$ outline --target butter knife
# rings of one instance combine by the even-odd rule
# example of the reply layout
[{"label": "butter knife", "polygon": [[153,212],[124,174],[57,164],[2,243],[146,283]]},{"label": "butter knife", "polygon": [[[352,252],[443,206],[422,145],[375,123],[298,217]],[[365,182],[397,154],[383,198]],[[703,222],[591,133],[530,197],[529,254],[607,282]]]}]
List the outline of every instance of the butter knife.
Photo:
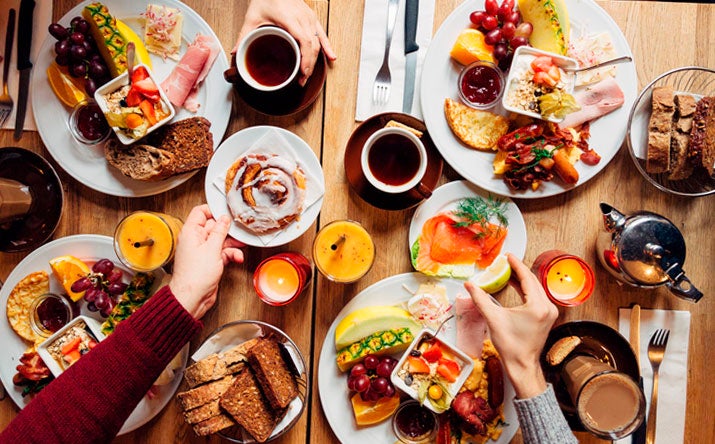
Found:
[{"label": "butter knife", "polygon": [[[641,308],[638,304],[634,304],[631,311],[629,330],[629,341],[635,355],[640,376],[640,324]],[[632,444],[644,444],[646,441],[646,422],[645,418],[639,428],[635,430],[631,436]],[[643,390],[643,380],[641,376],[639,379],[639,387]]]},{"label": "butter knife", "polygon": [[33,15],[35,4],[35,0],[22,0],[19,11],[17,68],[20,74],[20,79],[18,93],[18,103],[15,126],[14,137],[15,140],[20,140],[23,131],[28,99],[30,75],[33,66],[30,60],[33,26]]},{"label": "butter knife", "polygon": [[406,0],[405,19],[405,79],[403,93],[403,105],[402,112],[407,114],[411,113],[414,94],[417,56],[419,47],[416,42],[416,34],[419,4],[419,0]]}]

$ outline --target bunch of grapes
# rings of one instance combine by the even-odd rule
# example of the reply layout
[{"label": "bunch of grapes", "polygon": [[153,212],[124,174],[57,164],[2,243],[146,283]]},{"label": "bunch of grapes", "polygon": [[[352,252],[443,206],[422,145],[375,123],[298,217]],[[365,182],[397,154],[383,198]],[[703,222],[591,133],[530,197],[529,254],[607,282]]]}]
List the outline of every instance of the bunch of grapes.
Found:
[{"label": "bunch of grapes", "polygon": [[122,282],[123,274],[122,270],[115,267],[114,263],[110,260],[105,258],[100,260],[93,265],[90,273],[74,282],[71,287],[72,292],[80,292],[85,291],[84,299],[86,300],[88,309],[94,312],[99,311],[103,317],[108,317],[117,303],[117,298],[127,289],[128,284]]},{"label": "bunch of grapes", "polygon": [[376,401],[383,397],[392,397],[395,393],[395,389],[389,379],[392,372],[397,364],[397,360],[388,356],[380,358],[371,355],[367,355],[363,362],[352,367],[347,383],[349,390],[359,392],[363,401]]},{"label": "bunch of grapes", "polygon": [[93,95],[97,87],[109,80],[109,71],[107,66],[99,53],[95,42],[90,32],[90,23],[78,15],[71,20],[70,27],[66,28],[58,23],[50,24],[48,30],[53,37],[58,40],[55,44],[56,63],[61,66],[67,66],[70,74],[74,77],[84,79],[85,92],[89,95]]},{"label": "bunch of grapes", "polygon": [[532,24],[527,22],[521,22],[521,15],[518,10],[514,10],[514,0],[503,0],[500,6],[496,0],[485,0],[485,11],[475,11],[470,14],[470,20],[479,30],[485,34],[485,43],[494,47],[493,54],[503,72],[509,69],[514,52],[518,47],[528,45],[528,39],[533,30]]}]

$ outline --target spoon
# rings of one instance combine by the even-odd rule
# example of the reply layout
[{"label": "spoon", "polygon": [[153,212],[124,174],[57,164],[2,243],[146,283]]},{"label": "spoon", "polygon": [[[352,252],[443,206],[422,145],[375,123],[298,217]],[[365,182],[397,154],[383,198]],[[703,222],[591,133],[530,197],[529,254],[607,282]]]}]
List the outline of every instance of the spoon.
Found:
[{"label": "spoon", "polygon": [[429,340],[435,338],[439,333],[446,322],[452,319],[456,315],[452,314],[441,322],[441,323],[435,331],[434,333],[425,333],[424,337]]},{"label": "spoon", "polygon": [[578,73],[587,71],[603,67],[632,61],[632,58],[629,56],[622,56],[617,58],[613,59],[594,65],[586,67],[580,68],[572,68],[562,67],[563,70],[569,72]]},{"label": "spoon", "polygon": [[134,69],[135,55],[135,46],[134,42],[129,42],[127,45],[127,66],[128,80],[128,84],[131,85],[132,79],[132,74]]}]

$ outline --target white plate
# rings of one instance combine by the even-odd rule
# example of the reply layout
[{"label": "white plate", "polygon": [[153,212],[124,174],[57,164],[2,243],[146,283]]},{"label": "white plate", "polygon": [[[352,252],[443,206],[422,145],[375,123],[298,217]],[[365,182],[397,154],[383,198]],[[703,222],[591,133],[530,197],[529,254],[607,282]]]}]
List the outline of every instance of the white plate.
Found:
[{"label": "white plate", "polygon": [[[392,444],[398,441],[392,430],[390,419],[373,426],[357,428],[350,400],[350,393],[347,387],[347,373],[340,372],[336,364],[336,355],[334,337],[337,324],[349,313],[360,308],[377,305],[395,305],[407,301],[411,295],[402,285],[414,290],[422,283],[438,282],[446,288],[448,297],[452,303],[458,293],[466,294],[462,281],[430,278],[419,273],[404,273],[387,278],[368,287],[353,298],[340,312],[328,331],[321,350],[318,367],[318,387],[322,408],[334,433],[343,444]],[[504,415],[506,424],[499,439],[488,443],[502,444],[510,442],[519,426],[515,410],[511,401],[514,397],[514,390],[509,380],[505,377]],[[456,335],[455,320],[446,323],[438,336],[451,343],[456,343]]]},{"label": "white plate", "polygon": [[[50,274],[50,291],[59,294],[65,293],[59,282],[52,275],[49,260],[58,256],[72,255],[84,260],[91,261],[107,258],[111,260],[117,265],[121,264],[115,253],[112,237],[97,235],[78,235],[61,238],[46,244],[34,251],[19,263],[10,274],[0,292],[0,306],[5,309],[10,292],[19,281],[29,273],[44,270]],[[21,410],[32,400],[31,396],[21,397],[22,389],[11,383],[21,356],[30,345],[22,340],[11,328],[6,317],[0,323],[0,336],[3,346],[0,352],[0,378],[7,392]],[[119,434],[129,433],[145,424],[160,412],[172,397],[181,381],[181,377],[177,376],[169,384],[159,387],[155,398],[150,400],[146,396],[142,399],[122,427]],[[188,347],[184,347],[182,366],[175,372],[180,375],[188,359]],[[101,320],[96,313],[92,313],[83,308],[83,314]],[[130,275],[125,268],[121,267],[125,273],[125,280]],[[157,283],[161,279],[163,272],[156,275]]]},{"label": "white plate", "polygon": [[[178,175],[159,182],[148,182],[131,179],[107,163],[104,157],[103,144],[92,146],[79,144],[70,133],[67,122],[71,110],[62,104],[52,91],[47,80],[46,71],[55,56],[54,49],[55,39],[48,35],[41,47],[38,58],[32,71],[31,95],[37,128],[44,143],[51,155],[64,170],[82,184],[106,194],[123,197],[138,197],[154,195],[174,188],[194,175],[196,171]],[[194,116],[203,116],[211,122],[211,132],[216,146],[223,137],[231,114],[232,100],[232,86],[223,79],[223,73],[230,65],[222,48],[203,84],[199,89],[198,99],[201,106],[196,115],[184,109],[178,110],[174,121]],[[162,0],[162,4],[180,9],[184,16],[181,55],[185,52],[187,43],[192,42],[198,32],[212,37],[220,46],[220,42],[211,28],[196,12],[177,0]],[[105,0],[104,4],[108,6],[110,13],[124,22],[141,37],[143,33],[140,21],[140,14],[145,11],[147,2],[132,0]],[[151,54],[152,68],[155,77],[162,82],[176,65],[175,61]],[[66,27],[74,16],[81,16],[81,11],[88,2],[84,2],[70,10],[59,22]]]},{"label": "white plate", "polygon": [[[246,151],[267,132],[272,130],[280,133],[295,152],[296,158],[308,174],[320,181],[324,189],[324,177],[320,162],[308,144],[295,134],[282,128],[269,126],[254,126],[242,130],[228,137],[216,150],[207,169],[205,180],[205,192],[207,202],[214,217],[230,214],[225,194],[214,185],[217,178],[225,176],[227,169]],[[283,245],[301,236],[312,224],[316,219],[322,206],[324,194],[317,201],[301,214],[299,219],[284,227],[271,241],[266,244],[252,231],[235,221],[231,225],[229,235],[247,245],[266,248]]]},{"label": "white plate", "polygon": [[[424,224],[427,220],[441,212],[456,209],[460,200],[464,198],[478,196],[486,199],[491,195],[469,182],[462,179],[462,181],[454,181],[441,186],[434,191],[431,197],[419,206],[412,217],[408,237],[408,251],[420,235]],[[517,206],[510,198],[493,196],[505,202],[507,206],[505,214],[508,220],[508,232],[504,241],[500,254],[511,253],[520,259],[524,258],[527,242],[527,233],[525,223],[521,213]],[[475,266],[475,274],[469,279],[473,280],[485,271]]]},{"label": "white plate", "polygon": [[[483,0],[467,0],[454,10],[443,23],[433,38],[425,58],[420,93],[425,123],[436,146],[446,161],[464,178],[486,190],[502,195],[523,198],[539,198],[563,193],[588,181],[607,165],[619,150],[625,137],[629,111],[638,91],[635,63],[622,64],[618,66],[616,80],[624,93],[625,101],[622,107],[592,122],[589,144],[601,157],[601,161],[594,167],[577,161],[576,168],[579,173],[579,182],[574,186],[567,186],[557,179],[544,183],[535,191],[513,191],[504,182],[501,176],[494,176],[492,165],[494,154],[475,150],[467,147],[459,141],[450,129],[444,116],[444,100],[448,97],[458,101],[457,80],[461,66],[450,58],[449,53],[460,32],[470,26],[469,16],[472,11],[485,9]],[[571,24],[571,36],[578,36],[582,33],[593,34],[608,31],[613,42],[615,53],[619,56],[632,54],[624,35],[610,16],[592,0],[566,0]]]}]

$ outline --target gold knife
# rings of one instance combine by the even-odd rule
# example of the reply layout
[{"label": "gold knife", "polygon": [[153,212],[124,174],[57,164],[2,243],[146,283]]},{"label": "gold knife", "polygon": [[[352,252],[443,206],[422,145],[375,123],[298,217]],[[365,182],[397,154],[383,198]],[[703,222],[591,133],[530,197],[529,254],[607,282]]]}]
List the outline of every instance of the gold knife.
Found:
[{"label": "gold knife", "polygon": [[629,336],[629,340],[630,344],[633,349],[636,359],[640,374],[640,307],[638,304],[634,304],[631,311],[630,319]]}]

